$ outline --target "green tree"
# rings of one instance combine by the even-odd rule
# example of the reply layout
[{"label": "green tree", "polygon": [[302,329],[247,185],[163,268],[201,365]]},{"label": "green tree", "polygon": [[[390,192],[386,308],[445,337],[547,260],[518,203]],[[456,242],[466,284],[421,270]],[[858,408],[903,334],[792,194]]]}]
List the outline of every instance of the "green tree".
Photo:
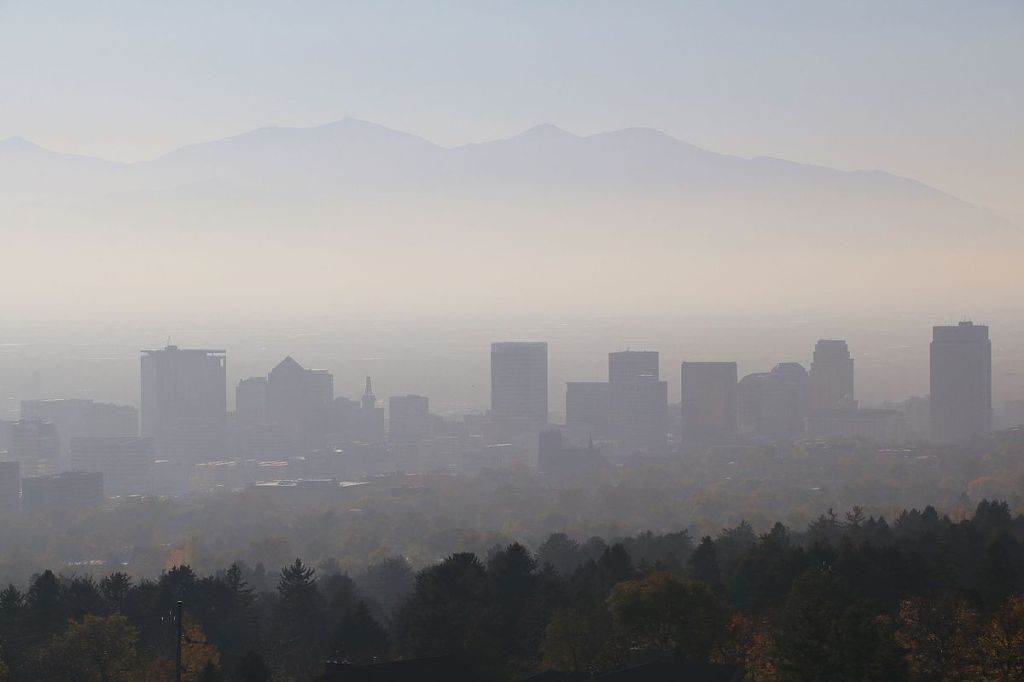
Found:
[{"label": "green tree", "polygon": [[224,675],[218,666],[213,661],[208,660],[201,670],[197,678],[197,682],[224,682]]},{"label": "green tree", "polygon": [[981,636],[981,627],[979,615],[965,602],[944,598],[915,597],[904,600],[900,605],[897,620],[896,639],[905,650],[909,669],[913,679],[943,681],[980,679],[980,653],[978,644]]},{"label": "green tree", "polygon": [[140,679],[141,671],[140,660],[136,651],[137,632],[123,615],[115,614],[108,616],[87,615],[79,622],[71,621],[64,632],[55,636],[38,651],[38,670],[40,679],[48,678],[74,680],[81,682],[131,682]]},{"label": "green tree", "polygon": [[261,656],[256,651],[250,650],[244,654],[236,667],[232,676],[232,682],[269,682],[272,678],[272,671]]},{"label": "green tree", "polygon": [[537,551],[537,560],[542,565],[550,565],[558,573],[563,576],[568,576],[580,565],[581,559],[579,543],[569,537],[564,533],[552,533],[539,547]]},{"label": "green tree", "polygon": [[830,570],[826,568],[813,568],[795,581],[783,607],[775,632],[775,665],[780,681],[846,680],[899,680],[905,676],[901,666],[894,663],[890,652],[895,645],[894,641]]},{"label": "green tree", "polygon": [[223,579],[225,584],[232,595],[233,605],[236,610],[247,610],[253,605],[255,598],[253,594],[254,590],[249,586],[244,578],[241,568],[237,562],[233,562],[226,572]]},{"label": "green tree", "polygon": [[337,658],[356,663],[368,662],[387,654],[389,640],[387,632],[372,616],[365,602],[360,600],[353,609],[345,613],[338,625],[334,637],[334,650]]},{"label": "green tree", "polygon": [[714,588],[721,586],[721,573],[718,562],[714,541],[710,536],[704,536],[698,546],[693,552],[688,561],[689,574],[694,578]]},{"label": "green tree", "polygon": [[675,652],[694,659],[707,660],[713,648],[726,637],[729,620],[729,610],[706,584],[687,578],[665,573],[655,573],[641,579],[622,582],[613,588],[607,600],[617,632],[627,640],[630,646],[652,648]]},{"label": "green tree", "polygon": [[541,667],[546,670],[586,672],[595,672],[609,667],[619,659],[620,652],[612,638],[612,620],[605,603],[599,602],[592,607],[581,606],[558,609],[552,615],[544,631],[544,637],[539,648],[542,659]]},{"label": "green tree", "polygon": [[294,562],[282,569],[277,591],[278,595],[277,615],[282,641],[283,656],[290,671],[300,676],[309,676],[313,674],[323,651],[327,634],[323,599],[317,585],[316,569],[307,566],[297,557]]},{"label": "green tree", "polygon": [[360,592],[378,604],[382,609],[385,616],[390,618],[413,589],[414,581],[414,574],[409,564],[404,558],[396,557],[391,557],[371,565],[364,571],[356,576],[354,580]]},{"label": "green tree", "polygon": [[417,574],[414,590],[401,609],[397,620],[401,653],[412,656],[431,656],[468,653],[469,641],[483,635],[491,621],[485,611],[486,570],[475,554],[469,553],[458,553],[450,556],[439,564],[425,568]]},{"label": "green tree", "polygon": [[52,571],[48,570],[34,577],[25,598],[25,602],[29,624],[30,636],[44,638],[48,637],[63,626],[67,619],[66,612],[61,596],[61,591],[59,581]]},{"label": "green tree", "polygon": [[99,586],[99,591],[101,596],[112,611],[117,612],[121,612],[125,607],[132,589],[132,580],[130,576],[122,572],[115,572],[101,579]]},{"label": "green tree", "polygon": [[994,607],[1002,603],[1011,595],[1015,594],[1019,588],[1019,580],[1014,563],[1013,556],[1018,549],[1018,543],[1004,528],[989,544],[982,558],[980,569],[980,591],[982,600],[987,606]]}]

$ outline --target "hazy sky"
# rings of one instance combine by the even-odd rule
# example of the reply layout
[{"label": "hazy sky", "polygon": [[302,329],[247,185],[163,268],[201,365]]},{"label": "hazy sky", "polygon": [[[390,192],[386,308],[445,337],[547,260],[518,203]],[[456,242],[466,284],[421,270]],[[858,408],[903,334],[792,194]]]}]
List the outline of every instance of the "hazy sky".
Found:
[{"label": "hazy sky", "polygon": [[651,126],[706,148],[745,155],[769,155],[842,167],[882,168],[921,180],[1024,221],[1024,1],[801,2],[388,2],[179,0],[162,3],[128,1],[0,0],[0,138],[21,135],[51,148],[124,160],[148,158],[174,147],[267,125],[315,125],[348,115],[399,128],[448,145],[508,135],[542,121],[584,133],[629,126]]}]

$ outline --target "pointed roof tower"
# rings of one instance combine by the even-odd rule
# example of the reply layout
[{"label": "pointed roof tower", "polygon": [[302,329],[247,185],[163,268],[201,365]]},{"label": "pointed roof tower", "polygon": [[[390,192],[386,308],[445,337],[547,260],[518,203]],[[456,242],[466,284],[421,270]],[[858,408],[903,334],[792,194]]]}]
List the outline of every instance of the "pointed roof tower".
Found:
[{"label": "pointed roof tower", "polygon": [[361,402],[364,409],[373,409],[376,405],[376,399],[372,387],[371,377],[367,375],[365,382],[364,394],[363,394]]}]

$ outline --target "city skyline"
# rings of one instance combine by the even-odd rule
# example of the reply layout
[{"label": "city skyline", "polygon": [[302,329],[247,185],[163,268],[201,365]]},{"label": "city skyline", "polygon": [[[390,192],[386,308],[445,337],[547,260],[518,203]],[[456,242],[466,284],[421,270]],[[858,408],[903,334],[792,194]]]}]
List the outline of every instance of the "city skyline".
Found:
[{"label": "city skyline", "polygon": [[401,681],[554,682],[719,679],[732,682],[1024,680],[1024,191],[1024,2],[1020,0],[719,0],[293,0],[178,0],[168,3],[0,0],[0,681],[117,679],[148,682]]}]

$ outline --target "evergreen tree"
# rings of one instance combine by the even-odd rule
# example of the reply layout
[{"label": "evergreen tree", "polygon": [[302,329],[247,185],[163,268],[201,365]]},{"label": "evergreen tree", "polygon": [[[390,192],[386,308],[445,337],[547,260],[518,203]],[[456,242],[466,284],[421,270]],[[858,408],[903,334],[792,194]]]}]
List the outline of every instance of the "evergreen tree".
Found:
[{"label": "evergreen tree", "polygon": [[392,617],[401,603],[412,591],[414,583],[414,574],[409,564],[404,558],[391,557],[371,565],[364,571],[355,577],[354,581],[360,593],[365,595],[379,605],[387,618]]},{"label": "evergreen tree", "polygon": [[379,657],[384,656],[387,652],[389,640],[387,632],[372,616],[365,602],[360,600],[353,609],[345,613],[338,625],[334,637],[335,656],[340,659],[356,663],[370,662]]},{"label": "evergreen tree", "polygon": [[120,612],[124,609],[130,594],[132,587],[132,578],[125,573],[121,572],[115,572],[101,579],[99,586],[99,591],[101,596],[104,600],[111,611]]},{"label": "evergreen tree", "polygon": [[432,656],[467,653],[471,639],[484,635],[492,621],[485,612],[486,570],[477,557],[471,553],[460,553],[452,555],[439,564],[425,568],[417,574],[414,590],[399,612],[398,623],[400,653],[412,656]]},{"label": "evergreen tree", "polygon": [[560,575],[565,576],[569,575],[578,568],[582,560],[579,543],[571,539],[564,533],[552,533],[540,546],[537,551],[537,560],[542,565],[550,565]]},{"label": "evergreen tree", "polygon": [[236,561],[226,571],[223,578],[224,582],[232,596],[233,606],[239,610],[247,610],[252,606],[255,599],[253,594],[254,590],[248,584],[245,579],[241,568]]},{"label": "evergreen tree", "polygon": [[282,636],[281,644],[287,665],[293,673],[300,675],[312,674],[317,662],[321,660],[327,638],[324,603],[317,585],[316,571],[298,559],[282,569],[277,591],[278,595],[277,617],[279,630]]},{"label": "evergreen tree", "polygon": [[231,682],[270,682],[273,676],[270,668],[259,654],[255,651],[250,649],[241,659],[235,669],[231,678]]},{"label": "evergreen tree", "polygon": [[698,546],[691,555],[688,561],[689,574],[694,578],[714,588],[721,586],[721,573],[718,563],[714,540],[709,536],[704,536]]},{"label": "evergreen tree", "polygon": [[60,581],[49,569],[34,577],[25,598],[27,610],[28,632],[29,636],[39,638],[46,638],[64,626],[67,619],[67,613],[62,599]]},{"label": "evergreen tree", "polygon": [[890,635],[878,627],[875,620],[828,568],[813,568],[795,581],[782,610],[775,632],[775,664],[780,682],[814,680],[858,681],[862,680],[895,681],[905,677],[901,661],[895,661],[890,652],[895,645]]}]

